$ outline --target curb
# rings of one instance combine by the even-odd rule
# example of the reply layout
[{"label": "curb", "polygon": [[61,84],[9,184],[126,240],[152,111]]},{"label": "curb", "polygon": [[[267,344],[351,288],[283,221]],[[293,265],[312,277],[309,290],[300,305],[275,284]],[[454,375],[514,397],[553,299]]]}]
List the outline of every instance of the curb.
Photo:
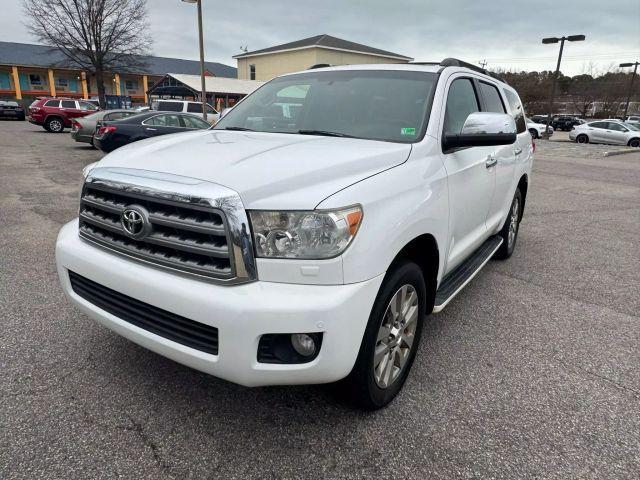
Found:
[{"label": "curb", "polygon": [[604,152],[603,156],[606,157],[614,156],[619,155],[633,153],[640,153],[639,149],[632,148],[634,149],[629,149],[612,151]]}]

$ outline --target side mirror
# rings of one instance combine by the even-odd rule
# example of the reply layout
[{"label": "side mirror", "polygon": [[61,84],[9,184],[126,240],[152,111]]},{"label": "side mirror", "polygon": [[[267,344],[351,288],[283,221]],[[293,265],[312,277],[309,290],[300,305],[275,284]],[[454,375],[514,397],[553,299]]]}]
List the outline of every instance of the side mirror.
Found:
[{"label": "side mirror", "polygon": [[516,127],[514,119],[511,115],[499,113],[481,112],[470,113],[461,130],[460,134],[445,133],[443,149],[446,151],[464,147],[485,146],[507,145],[515,143],[516,139]]}]

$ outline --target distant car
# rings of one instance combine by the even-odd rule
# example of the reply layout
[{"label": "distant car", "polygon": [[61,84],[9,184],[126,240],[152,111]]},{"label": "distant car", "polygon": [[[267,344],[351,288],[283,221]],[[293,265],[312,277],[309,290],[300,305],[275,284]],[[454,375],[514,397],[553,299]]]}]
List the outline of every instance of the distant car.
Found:
[{"label": "distant car", "polygon": [[599,120],[576,126],[569,134],[569,138],[578,143],[597,143],[617,145],[627,145],[633,147],[640,147],[640,127],[636,126],[614,119],[609,119],[605,120]]},{"label": "distant car", "polygon": [[98,107],[86,101],[69,98],[53,97],[38,97],[29,107],[29,122],[41,126],[50,132],[57,133],[63,132],[65,128],[71,128],[73,119],[84,117],[98,111]]},{"label": "distant car", "polygon": [[15,118],[24,122],[25,118],[25,112],[22,106],[18,102],[12,101],[0,101],[0,117],[11,118]]},{"label": "distant car", "polygon": [[103,110],[91,114],[85,117],[72,120],[72,124],[71,137],[77,142],[93,144],[93,136],[96,130],[97,121],[110,121],[117,120],[138,114],[135,110]]},{"label": "distant car", "polygon": [[624,122],[632,125],[640,125],[640,116],[634,115],[636,116],[628,116]]},{"label": "distant car", "polygon": [[[180,112],[187,113],[202,114],[202,103],[198,102],[181,100],[175,100],[172,99],[168,100],[157,100],[152,103],[151,110],[162,111]],[[220,114],[212,106],[207,103],[206,105],[207,113],[207,120],[211,123],[216,123],[220,118]]]},{"label": "distant car", "polygon": [[196,115],[192,114],[175,112],[174,113],[151,111],[115,121],[108,121],[98,125],[97,130],[93,138],[94,146],[106,152],[110,152],[124,145],[144,139],[169,134],[201,129],[207,129],[212,126]]},{"label": "distant car", "polygon": [[547,127],[546,124],[538,123],[531,120],[527,118],[526,123],[527,128],[529,131],[533,139],[537,139],[542,137],[545,131],[545,127],[547,129],[549,136],[553,135],[554,130],[552,126]]},{"label": "distant car", "polygon": [[573,116],[565,115],[559,115],[553,117],[551,125],[555,130],[570,131],[574,126],[579,125],[583,123],[583,121],[577,117]]},{"label": "distant car", "polygon": [[529,120],[534,122],[535,123],[546,125],[547,123],[547,115],[533,115],[530,117],[528,117]]}]

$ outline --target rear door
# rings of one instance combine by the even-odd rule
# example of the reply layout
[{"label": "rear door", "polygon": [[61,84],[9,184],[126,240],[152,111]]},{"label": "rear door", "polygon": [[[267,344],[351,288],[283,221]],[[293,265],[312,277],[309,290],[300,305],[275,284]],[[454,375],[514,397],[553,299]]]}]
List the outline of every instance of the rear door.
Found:
[{"label": "rear door", "polygon": [[606,130],[608,127],[608,122],[602,121],[594,122],[587,125],[587,134],[590,141],[598,143],[607,143],[606,135],[607,137]]},{"label": "rear door", "polygon": [[[516,155],[520,156],[523,151],[520,141],[524,142],[525,136],[530,144],[530,135],[523,124],[524,116],[520,107],[521,124],[518,130],[518,137],[515,144],[509,145],[494,146],[493,154],[498,162],[495,166],[495,187],[487,219],[487,230],[492,231],[504,221],[511,203],[513,194],[512,187],[514,180]],[[507,101],[502,95],[498,84],[480,79],[478,83],[481,95],[483,111],[507,114]]]},{"label": "rear door", "polygon": [[[489,213],[495,186],[496,167],[486,165],[495,151],[495,147],[475,147],[471,148],[463,148],[452,151],[442,151],[443,163],[447,172],[450,210],[449,223],[449,250],[447,256],[447,271],[450,271],[458,265],[482,243],[486,237],[486,220]],[[442,122],[442,135],[448,133],[459,134],[469,114],[480,111],[480,99],[475,80],[465,75],[454,75],[448,80],[445,110]]]}]

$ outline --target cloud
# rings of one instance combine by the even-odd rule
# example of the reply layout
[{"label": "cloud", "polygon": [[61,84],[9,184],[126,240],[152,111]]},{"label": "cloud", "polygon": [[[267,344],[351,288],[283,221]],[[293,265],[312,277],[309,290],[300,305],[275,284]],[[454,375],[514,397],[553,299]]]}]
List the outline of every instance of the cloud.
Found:
[{"label": "cloud", "polygon": [[[407,0],[325,0],[321,2],[306,0],[245,0],[223,1],[203,0],[206,60],[235,65],[233,57],[245,45],[254,50],[325,33],[413,57],[417,60],[438,60],[452,56],[474,62],[487,59],[489,67],[523,70],[555,69],[558,45],[541,45],[541,37],[577,34],[586,34],[586,42],[567,44],[562,69],[567,74],[579,73],[591,59],[600,67],[640,58],[640,2],[636,0],[618,0],[615,5],[601,0],[560,1],[538,0]],[[154,40],[154,55],[198,59],[196,7],[178,0],[148,0],[149,19]],[[3,0],[4,13],[0,21],[0,40],[32,42],[19,20],[21,16],[20,0]]]}]

